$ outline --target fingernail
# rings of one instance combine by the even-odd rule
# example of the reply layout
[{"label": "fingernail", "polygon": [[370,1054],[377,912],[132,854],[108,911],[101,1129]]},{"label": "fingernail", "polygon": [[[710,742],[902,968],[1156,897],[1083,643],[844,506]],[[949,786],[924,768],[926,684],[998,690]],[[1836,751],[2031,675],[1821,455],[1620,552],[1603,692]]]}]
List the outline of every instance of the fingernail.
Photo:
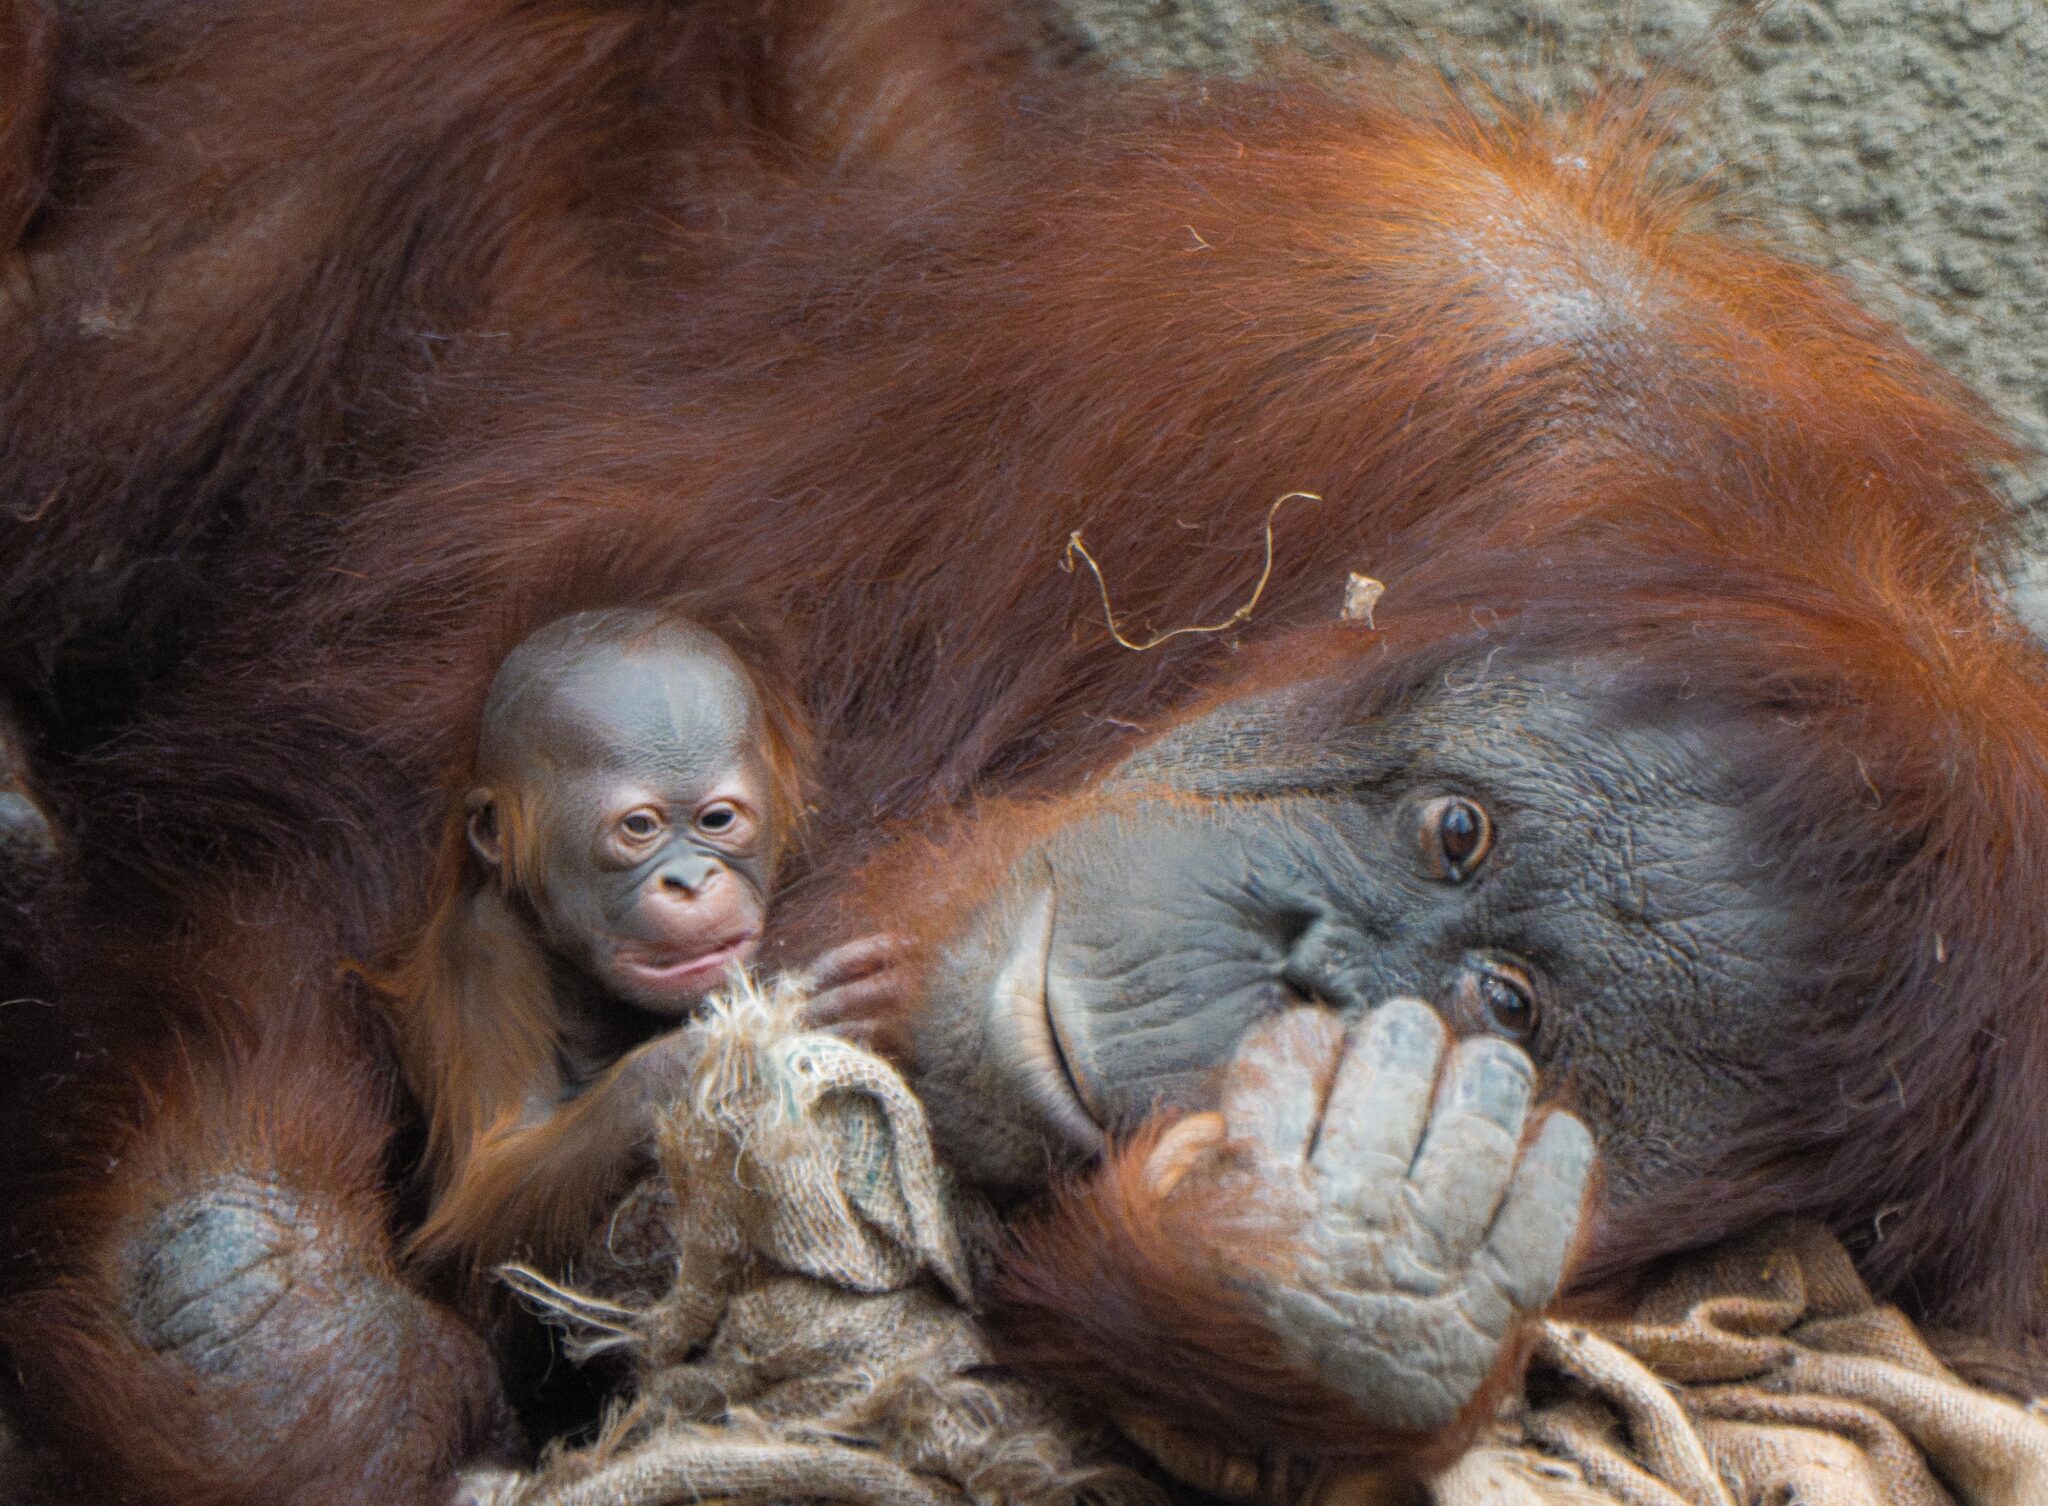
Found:
[{"label": "fingernail", "polygon": [[1561,1111],[1551,1115],[1542,1128],[1545,1139],[1554,1138],[1559,1147],[1557,1154],[1559,1170],[1564,1179],[1581,1185],[1589,1176],[1597,1154],[1597,1149],[1589,1128],[1575,1115]]},{"label": "fingernail", "polygon": [[1526,1112],[1533,1085],[1533,1069],[1522,1052],[1505,1043],[1481,1038],[1461,1049],[1465,1059],[1453,1082],[1452,1106],[1483,1118],[1511,1132],[1517,1130]]},{"label": "fingernail", "polygon": [[1432,1065],[1441,1049],[1444,1031],[1440,1018],[1428,1005],[1410,998],[1396,998],[1379,1007],[1370,1018],[1371,1028],[1379,1033],[1385,1056],[1399,1060],[1416,1060]]}]

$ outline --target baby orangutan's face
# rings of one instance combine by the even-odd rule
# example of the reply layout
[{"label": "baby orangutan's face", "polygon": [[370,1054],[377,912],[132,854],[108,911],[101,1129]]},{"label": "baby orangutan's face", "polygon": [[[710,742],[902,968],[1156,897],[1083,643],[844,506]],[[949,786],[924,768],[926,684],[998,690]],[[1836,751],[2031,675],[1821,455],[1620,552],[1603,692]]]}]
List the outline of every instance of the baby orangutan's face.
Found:
[{"label": "baby orangutan's face", "polygon": [[[598,649],[551,682],[537,714],[492,730],[514,776],[509,789],[484,785],[470,795],[472,843],[485,863],[509,873],[533,907],[547,945],[622,1001],[664,1016],[682,1017],[756,955],[765,921],[776,836],[773,793],[758,707],[747,675],[727,654],[663,635],[648,643]],[[507,850],[523,839],[534,845],[524,858]]]}]

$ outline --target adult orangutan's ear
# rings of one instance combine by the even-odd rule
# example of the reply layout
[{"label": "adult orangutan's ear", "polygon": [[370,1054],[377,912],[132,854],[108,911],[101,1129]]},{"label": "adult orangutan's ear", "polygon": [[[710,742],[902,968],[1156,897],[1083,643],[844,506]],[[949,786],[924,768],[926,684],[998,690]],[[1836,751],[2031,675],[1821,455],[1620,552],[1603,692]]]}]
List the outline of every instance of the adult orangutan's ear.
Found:
[{"label": "adult orangutan's ear", "polygon": [[489,788],[480,786],[469,790],[463,805],[468,813],[467,834],[469,845],[483,864],[495,874],[501,873],[503,858],[503,843],[495,797]]}]

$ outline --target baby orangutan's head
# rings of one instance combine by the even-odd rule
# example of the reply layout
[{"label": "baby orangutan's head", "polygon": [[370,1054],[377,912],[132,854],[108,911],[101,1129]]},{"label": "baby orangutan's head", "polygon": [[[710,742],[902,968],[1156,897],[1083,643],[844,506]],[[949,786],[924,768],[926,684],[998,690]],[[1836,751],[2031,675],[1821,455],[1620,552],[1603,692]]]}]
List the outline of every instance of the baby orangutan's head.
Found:
[{"label": "baby orangutan's head", "polygon": [[504,661],[487,694],[468,808],[469,845],[508,893],[530,906],[547,947],[623,1001],[665,1016],[684,1015],[758,951],[777,857],[791,824],[789,762],[751,672],[719,638],[692,623],[652,610],[618,609],[562,617],[525,639]]}]

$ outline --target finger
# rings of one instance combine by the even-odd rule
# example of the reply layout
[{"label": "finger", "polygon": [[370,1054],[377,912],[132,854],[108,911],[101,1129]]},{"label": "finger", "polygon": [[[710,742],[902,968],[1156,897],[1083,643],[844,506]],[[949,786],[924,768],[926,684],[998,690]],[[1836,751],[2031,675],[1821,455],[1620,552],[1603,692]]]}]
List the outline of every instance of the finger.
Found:
[{"label": "finger", "polygon": [[1224,1080],[1221,1109],[1232,1139],[1249,1139],[1277,1158],[1291,1164],[1305,1159],[1322,1103],[1322,1089],[1343,1040],[1343,1027],[1327,1009],[1308,1006],[1292,1008],[1258,1022],[1245,1033]]},{"label": "finger", "polygon": [[1583,1214],[1595,1159],[1595,1144],[1584,1123],[1570,1113],[1549,1113],[1521,1163],[1487,1235],[1483,1256],[1508,1299],[1524,1312],[1539,1309],[1554,1299]]},{"label": "finger", "polygon": [[815,1028],[854,1018],[871,1018],[892,1013],[903,996],[902,981],[896,974],[890,973],[839,984],[814,996],[805,1004],[804,1017],[806,1024]]},{"label": "finger", "polygon": [[900,953],[893,937],[870,935],[829,950],[813,962],[809,970],[814,985],[820,989],[876,971],[894,961]]},{"label": "finger", "polygon": [[1408,1210],[1421,1229],[1434,1235],[1441,1259],[1459,1266],[1479,1245],[1500,1206],[1512,1175],[1534,1085],[1534,1069],[1526,1055],[1509,1043],[1491,1036],[1463,1041],[1452,1054],[1405,1192]]},{"label": "finger", "polygon": [[1224,1146],[1227,1133],[1222,1115],[1214,1113],[1198,1113],[1179,1120],[1162,1135],[1146,1158],[1143,1169],[1144,1186],[1155,1199],[1164,1199],[1190,1172]]},{"label": "finger", "polygon": [[1448,1033],[1436,1012],[1416,999],[1394,998],[1365,1018],[1338,1068],[1311,1165],[1328,1183],[1330,1196],[1355,1217],[1377,1226],[1391,1223],[1426,1126]]},{"label": "finger", "polygon": [[860,938],[829,950],[812,964],[810,971],[814,986],[822,989],[876,972],[901,960],[913,945],[907,937],[885,933]]}]

